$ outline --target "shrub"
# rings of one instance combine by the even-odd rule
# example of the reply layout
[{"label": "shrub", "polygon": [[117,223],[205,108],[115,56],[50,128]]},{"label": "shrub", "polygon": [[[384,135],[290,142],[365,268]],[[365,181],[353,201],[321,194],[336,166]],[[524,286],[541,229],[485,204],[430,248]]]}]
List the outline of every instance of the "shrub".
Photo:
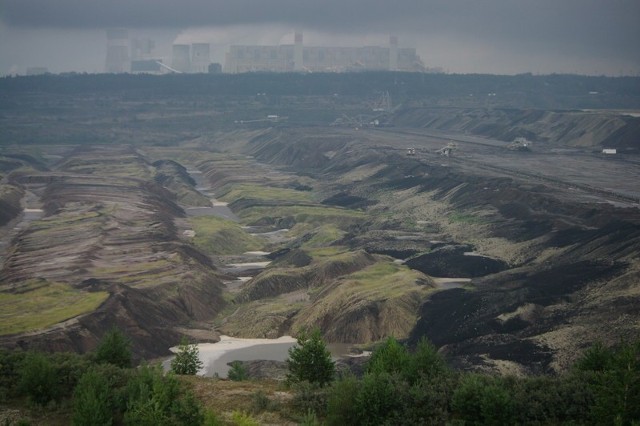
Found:
[{"label": "shrub", "polygon": [[406,348],[398,342],[393,337],[389,337],[382,345],[374,350],[368,363],[366,370],[368,373],[377,374],[385,373],[390,374],[400,374],[406,377],[412,376],[411,372],[412,368],[412,363],[411,358]]},{"label": "shrub", "polygon": [[202,361],[199,358],[199,350],[196,344],[190,344],[185,337],[183,337],[179,346],[178,352],[171,362],[171,369],[175,374],[184,375],[195,375],[203,365]]},{"label": "shrub", "polygon": [[301,332],[297,340],[297,344],[289,350],[289,357],[287,361],[289,372],[287,376],[290,381],[295,382],[306,381],[323,386],[331,382],[335,375],[335,364],[331,358],[330,353],[321,337],[319,329],[314,329],[311,334],[307,336],[305,332]]},{"label": "shrub", "polygon": [[48,358],[43,353],[31,352],[25,358],[20,370],[19,388],[23,394],[27,395],[32,402],[39,405],[44,405],[56,399],[59,395],[58,388],[58,379],[55,368]]},{"label": "shrub", "polygon": [[423,377],[411,385],[406,394],[402,399],[404,407],[403,412],[404,424],[413,424],[417,425],[430,424],[446,424],[450,417],[450,402],[457,385],[457,376],[452,374],[443,374],[434,379],[430,379]]},{"label": "shrub", "polygon": [[104,335],[95,352],[95,361],[98,363],[109,363],[124,368],[131,367],[131,349],[130,351],[131,342],[119,329],[114,327]]},{"label": "shrub", "polygon": [[352,374],[341,378],[335,382],[330,389],[327,402],[327,416],[326,421],[328,425],[336,425],[336,426],[357,424],[358,414],[356,403],[360,389],[360,383]]},{"label": "shrub", "polygon": [[200,406],[192,394],[183,392],[177,379],[171,374],[164,375],[161,366],[144,366],[138,369],[128,382],[126,392],[127,406],[124,418],[125,424],[154,426],[168,424],[202,424],[204,420],[204,415]]},{"label": "shrub", "polygon": [[415,351],[411,356],[408,380],[412,383],[414,383],[422,378],[432,379],[450,371],[445,361],[442,356],[438,354],[437,349],[433,344],[423,337],[419,341]]},{"label": "shrub", "polygon": [[235,426],[259,426],[259,422],[253,418],[250,414],[244,412],[238,411],[234,411],[232,414],[232,421]]},{"label": "shrub", "polygon": [[402,417],[401,413],[402,405],[402,392],[398,391],[397,386],[402,385],[402,381],[397,376],[393,376],[385,372],[377,374],[366,374],[362,380],[360,390],[356,397],[356,409],[358,417],[358,424],[367,425],[376,425],[383,424],[393,419],[398,419]]},{"label": "shrub", "polygon": [[26,353],[21,351],[16,351],[0,350],[0,404],[8,398],[15,396],[19,392],[20,370],[25,358]]},{"label": "shrub", "polygon": [[204,420],[203,425],[206,426],[223,426],[223,423],[224,424],[214,412],[210,410],[207,410],[204,415]]},{"label": "shrub", "polygon": [[[598,348],[587,352],[585,356],[578,364],[581,368],[586,369],[585,365],[589,366],[592,375],[590,380],[594,394],[594,404],[591,412],[592,422],[602,424],[630,424],[634,421],[640,419],[640,341],[631,344],[624,343],[602,355],[602,350]],[[596,358],[600,362],[594,362],[592,358]]]},{"label": "shrub", "polygon": [[242,381],[247,379],[248,375],[247,371],[242,362],[238,361],[234,361],[231,363],[231,367],[228,373],[228,378],[233,381]]},{"label": "shrub", "polygon": [[80,378],[74,392],[73,401],[73,412],[72,421],[74,425],[84,425],[88,426],[97,425],[111,425],[113,420],[112,405],[110,399],[110,388],[108,380],[98,371],[92,369],[88,371]]},{"label": "shrub", "polygon": [[452,407],[456,415],[469,424],[515,424],[515,405],[509,392],[504,385],[499,379],[488,376],[483,376],[475,374],[470,374],[463,377],[458,387],[455,391],[452,397]]},{"label": "shrub", "polygon": [[308,410],[306,414],[300,419],[299,424],[301,426],[321,426],[322,423],[319,421],[317,417],[315,412],[311,410]]},{"label": "shrub", "polygon": [[264,391],[258,390],[252,394],[252,411],[255,413],[259,413],[266,410],[270,410],[274,405],[274,404],[268,397]]},{"label": "shrub", "polygon": [[91,361],[85,356],[73,353],[63,352],[47,355],[57,372],[58,382],[58,391],[61,396],[67,397],[73,395],[75,389],[81,378],[91,367]]},{"label": "shrub", "polygon": [[323,415],[326,413],[328,396],[330,392],[330,388],[321,386],[307,381],[294,383],[294,396],[292,402],[293,407],[299,412],[305,413],[309,410],[311,410],[318,415]]}]

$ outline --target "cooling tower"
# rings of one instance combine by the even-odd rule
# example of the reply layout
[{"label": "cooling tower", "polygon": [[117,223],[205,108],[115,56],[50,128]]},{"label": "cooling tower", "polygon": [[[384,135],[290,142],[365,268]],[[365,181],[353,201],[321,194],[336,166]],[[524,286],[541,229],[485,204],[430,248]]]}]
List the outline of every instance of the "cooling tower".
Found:
[{"label": "cooling tower", "polygon": [[147,60],[152,59],[157,55],[154,55],[155,41],[150,39],[132,39],[131,56],[131,60]]},{"label": "cooling tower", "polygon": [[128,72],[130,67],[129,50],[128,31],[125,29],[109,29],[107,32],[107,51],[105,71],[109,73],[119,73]]},{"label": "cooling tower", "polygon": [[298,32],[295,33],[294,56],[294,71],[301,71],[304,69],[303,60],[303,34]]},{"label": "cooling tower", "polygon": [[389,63],[389,70],[394,71],[398,69],[398,40],[397,36],[390,36]]},{"label": "cooling tower", "polygon": [[200,73],[207,73],[210,62],[210,45],[207,43],[194,43],[192,47],[191,72]]},{"label": "cooling tower", "polygon": [[178,71],[188,73],[191,69],[190,50],[190,46],[181,44],[174,44],[172,50],[172,68]]}]

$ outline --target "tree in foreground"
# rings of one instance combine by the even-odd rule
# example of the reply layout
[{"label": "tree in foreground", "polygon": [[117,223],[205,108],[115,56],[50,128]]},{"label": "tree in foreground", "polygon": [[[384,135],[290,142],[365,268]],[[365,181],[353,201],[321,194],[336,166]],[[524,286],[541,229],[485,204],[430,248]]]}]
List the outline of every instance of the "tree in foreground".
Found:
[{"label": "tree in foreground", "polygon": [[110,390],[108,381],[98,370],[88,370],[80,379],[74,391],[73,404],[73,416],[72,421],[74,426],[112,425],[113,417],[110,399]]},{"label": "tree in foreground", "polygon": [[38,405],[44,405],[58,397],[58,379],[56,369],[48,357],[41,353],[35,352],[27,353],[20,370],[19,387],[23,393],[27,395],[32,402]]},{"label": "tree in foreground", "polygon": [[287,361],[289,372],[287,377],[290,381],[295,382],[307,381],[311,383],[323,386],[329,383],[334,379],[335,373],[335,364],[331,357],[331,355],[320,335],[320,330],[316,328],[308,336],[306,332],[301,332],[297,340],[297,344],[292,347],[289,351],[289,357]]},{"label": "tree in foreground", "polygon": [[171,362],[171,369],[175,374],[184,375],[194,375],[202,368],[203,364],[199,357],[199,350],[196,344],[189,344],[188,340],[184,337],[183,337],[179,346],[178,351],[175,357]]},{"label": "tree in foreground", "polygon": [[131,342],[118,327],[114,327],[103,336],[103,337],[96,350],[95,357],[95,361],[98,363],[109,363],[122,368],[127,368],[131,367]]}]

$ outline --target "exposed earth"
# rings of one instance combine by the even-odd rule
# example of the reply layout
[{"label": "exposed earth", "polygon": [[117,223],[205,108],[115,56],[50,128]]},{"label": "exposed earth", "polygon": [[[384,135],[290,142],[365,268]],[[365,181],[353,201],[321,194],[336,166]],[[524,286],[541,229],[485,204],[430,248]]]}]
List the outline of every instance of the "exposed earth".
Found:
[{"label": "exposed earth", "polygon": [[[208,125],[179,119],[197,111],[198,121],[217,108],[176,98],[171,105],[136,94],[111,118],[68,110],[36,108],[63,99],[57,94],[15,98],[35,108],[4,108],[0,124],[5,139],[0,151],[0,342],[1,346],[84,352],[93,349],[105,331],[115,324],[131,337],[138,358],[161,357],[185,335],[200,342],[217,341],[219,334],[250,338],[294,335],[304,328],[319,327],[327,342],[367,344],[392,336],[413,344],[426,335],[457,367],[517,374],[561,371],[594,341],[614,342],[640,337],[640,118],[616,111],[582,111],[558,112],[476,107],[454,108],[406,106],[385,114],[386,127],[342,125],[289,121],[247,126],[230,121]],[[59,133],[46,143],[12,144],[12,137],[24,134],[48,121]],[[322,98],[329,106],[322,117],[353,111],[353,104],[337,106]],[[67,132],[87,131],[87,142],[62,143]],[[511,149],[516,136],[533,141],[528,150]],[[146,113],[136,113],[137,127],[127,117],[144,103]],[[602,155],[603,147],[617,147],[617,155]],[[310,105],[311,99],[300,98],[300,109]],[[230,108],[235,119],[242,101]],[[448,156],[440,154],[445,146],[453,147]],[[74,95],[82,105],[88,94]]]}]

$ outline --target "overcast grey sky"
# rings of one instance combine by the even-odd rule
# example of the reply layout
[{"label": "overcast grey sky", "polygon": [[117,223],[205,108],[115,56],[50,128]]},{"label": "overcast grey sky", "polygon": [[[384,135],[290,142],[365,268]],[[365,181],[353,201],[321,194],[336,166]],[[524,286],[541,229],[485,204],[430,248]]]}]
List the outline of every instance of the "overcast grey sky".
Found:
[{"label": "overcast grey sky", "polygon": [[478,72],[509,74],[525,72],[541,73],[572,72],[585,74],[640,75],[640,0],[0,0],[0,74],[20,72],[31,66],[47,66],[52,72],[73,71],[99,72],[103,70],[106,50],[105,27],[128,27],[132,36],[157,39],[160,55],[168,55],[173,41],[212,42],[215,60],[222,61],[228,44],[254,44],[291,42],[294,28],[305,33],[305,44],[324,45],[386,45],[389,34],[399,35],[401,46],[416,47],[425,65],[459,73]]}]

